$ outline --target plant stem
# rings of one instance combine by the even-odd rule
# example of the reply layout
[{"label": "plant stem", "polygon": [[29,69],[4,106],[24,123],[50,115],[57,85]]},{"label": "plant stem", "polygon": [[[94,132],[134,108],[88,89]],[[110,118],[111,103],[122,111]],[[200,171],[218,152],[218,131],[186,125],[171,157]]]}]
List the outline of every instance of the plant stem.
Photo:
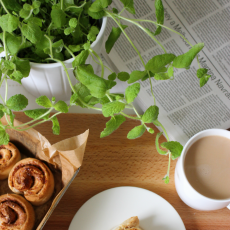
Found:
[{"label": "plant stem", "polygon": [[[134,24],[150,36],[163,50],[166,54],[167,53],[166,49],[164,47],[155,37],[152,33],[138,23],[135,22],[136,20],[126,18],[119,15],[118,18],[119,18],[132,23],[133,24]],[[112,14],[116,17],[118,16],[116,14]]]},{"label": "plant stem", "polygon": [[66,45],[64,45],[64,48],[70,53],[73,58],[75,58],[76,57]]},{"label": "plant stem", "polygon": [[8,83],[6,78],[5,81],[5,105],[7,101],[8,87]]},{"label": "plant stem", "polygon": [[61,10],[63,10],[63,6],[64,4],[63,0],[60,1],[61,5]]},{"label": "plant stem", "polygon": [[[93,61],[99,65],[100,65],[100,63],[96,61],[93,55],[92,54],[91,52],[90,55],[92,57]],[[104,65],[104,67],[108,69],[112,74],[114,71],[112,71],[109,67]]]},{"label": "plant stem", "polygon": [[130,43],[137,53],[144,67],[145,67],[145,64],[143,59],[140,53],[135,46],[128,36],[125,32],[121,25],[117,21],[113,16],[113,14],[112,14],[107,11],[104,12],[106,13],[108,17],[112,18],[119,27],[127,39]]},{"label": "plant stem", "polygon": [[71,8],[75,8],[78,9],[84,7],[84,6],[86,3],[86,1],[84,1],[84,3],[82,5],[78,6],[70,6],[65,9],[65,11]]},{"label": "plant stem", "polygon": [[158,122],[160,126],[165,134],[167,141],[169,141],[169,138],[166,130],[163,125],[159,122],[159,119]]},{"label": "plant stem", "polygon": [[8,10],[6,8],[3,2],[1,1],[3,0],[0,0],[0,2],[4,9],[7,13],[8,14],[10,14]]},{"label": "plant stem", "polygon": [[63,66],[64,70],[66,73],[69,83],[70,86],[73,92],[76,93],[75,89],[74,88],[70,79],[70,77],[67,69],[64,63],[61,61],[57,59],[52,59],[54,58],[50,59],[52,58],[47,58],[47,60],[52,60],[58,62]]},{"label": "plant stem", "polygon": [[21,127],[27,125],[28,125],[36,121],[41,119],[48,114],[54,109],[52,108],[50,108],[47,112],[37,118],[32,120],[28,122],[17,126],[17,127]]},{"label": "plant stem", "polygon": [[126,117],[132,119],[141,121],[139,120],[141,119],[137,117],[133,117],[126,114],[122,112],[119,113]]},{"label": "plant stem", "polygon": [[151,80],[150,73],[151,72],[147,71],[148,72],[149,80],[151,91],[151,93],[153,97],[154,101],[154,105],[156,105],[156,102],[155,97],[153,91],[152,81]]},{"label": "plant stem", "polygon": [[50,51],[51,57],[53,60],[53,55],[52,46],[52,42],[50,38],[45,34],[44,36],[48,39],[50,46]]},{"label": "plant stem", "polygon": [[94,50],[90,48],[89,50],[92,54],[96,56],[99,61],[101,68],[101,78],[104,78],[104,65],[100,57]]},{"label": "plant stem", "polygon": [[4,45],[3,43],[4,47],[5,55],[5,59],[8,60],[8,54],[6,44],[6,35],[5,37],[6,33],[7,32],[3,31],[3,41]]}]

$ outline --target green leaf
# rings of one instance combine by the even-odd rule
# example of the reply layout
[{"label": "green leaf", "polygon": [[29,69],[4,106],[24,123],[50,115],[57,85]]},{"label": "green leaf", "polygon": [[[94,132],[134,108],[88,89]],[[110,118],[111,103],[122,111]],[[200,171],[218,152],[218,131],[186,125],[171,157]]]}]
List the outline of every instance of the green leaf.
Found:
[{"label": "green leaf", "polygon": [[117,76],[119,80],[123,81],[127,81],[130,77],[129,73],[125,72],[121,72],[117,74],[119,75]]},{"label": "green leaf", "polygon": [[137,96],[140,90],[140,85],[139,83],[135,83],[131,85],[126,88],[125,93],[125,97],[128,104],[134,101],[134,100]]},{"label": "green leaf", "polygon": [[14,71],[10,76],[11,79],[21,84],[21,80],[24,76],[23,75],[20,71]]},{"label": "green leaf", "polygon": [[145,112],[142,117],[142,121],[145,123],[151,123],[156,120],[157,120],[159,112],[159,108],[155,105],[151,106],[145,111]]},{"label": "green leaf", "polygon": [[64,46],[64,43],[62,39],[60,39],[60,40],[52,44],[53,50],[54,52],[59,53],[61,52]]},{"label": "green leaf", "polygon": [[161,180],[164,180],[165,184],[168,184],[169,182],[169,176],[167,175]]},{"label": "green leaf", "polygon": [[67,22],[65,12],[60,9],[52,9],[51,14],[52,21],[54,25],[56,28],[60,28],[64,26],[66,23]]},{"label": "green leaf", "polygon": [[58,135],[60,134],[60,127],[59,122],[56,116],[51,119],[51,120],[53,124],[52,128],[53,132],[53,134]]},{"label": "green leaf", "polygon": [[[105,44],[106,52],[109,53],[110,53],[110,52],[113,47],[115,43],[118,39],[120,36],[122,32],[122,30],[120,28],[112,27],[112,31],[111,31],[109,36]],[[128,27],[129,26],[123,25],[120,26],[124,29]]]},{"label": "green leaf", "polygon": [[40,28],[37,24],[33,23],[27,23],[29,24],[24,24],[21,29],[23,35],[30,41],[35,44],[40,40],[42,36],[42,32]]},{"label": "green leaf", "polygon": [[69,45],[68,48],[73,52],[77,52],[81,50],[82,49],[80,45]]},{"label": "green leaf", "polygon": [[47,96],[41,96],[37,98],[36,101],[37,104],[46,108],[48,108],[52,107],[52,103],[51,102],[48,98]]},{"label": "green leaf", "polygon": [[58,111],[62,112],[63,113],[67,113],[69,108],[68,109],[68,105],[63,101],[61,100],[57,102],[54,106],[54,108]]},{"label": "green leaf", "polygon": [[161,146],[167,149],[171,152],[172,155],[171,156],[173,160],[174,160],[180,156],[182,152],[183,148],[183,147],[179,142],[175,141],[168,141],[170,142],[165,142],[161,144]]},{"label": "green leaf", "polygon": [[17,58],[15,58],[14,63],[16,65],[16,69],[21,72],[21,73],[23,76],[24,77],[28,77],[30,72],[30,64],[29,60]]},{"label": "green leaf", "polygon": [[207,74],[208,70],[209,69],[201,68],[197,70],[197,76],[200,80],[200,87],[203,87],[208,81],[211,76],[212,75],[209,75]]},{"label": "green leaf", "polygon": [[15,65],[12,61],[6,60],[2,60],[3,65],[3,69],[4,68],[8,70],[14,70],[15,66]]},{"label": "green leaf", "polygon": [[189,51],[184,54],[177,56],[173,61],[173,66],[177,68],[189,68],[192,62],[198,53],[203,49],[204,45],[204,43],[199,43],[195,45],[189,50]]},{"label": "green leaf", "polygon": [[112,101],[114,102],[107,103],[102,106],[102,112],[105,117],[113,116],[115,114],[120,112],[125,108],[125,104],[121,102],[117,101]]},{"label": "green leaf", "polygon": [[8,132],[7,134],[6,131],[4,129],[3,130],[1,126],[0,131],[0,145],[7,145],[9,143],[10,139]]},{"label": "green leaf", "polygon": [[134,4],[133,0],[120,0],[124,5],[124,6],[128,12],[132,13],[130,14],[135,14],[135,11]]},{"label": "green leaf", "polygon": [[17,53],[20,47],[22,40],[21,42],[21,37],[17,37],[6,32],[6,44],[8,52],[13,55]]},{"label": "green leaf", "polygon": [[149,127],[148,126],[147,131],[151,134],[155,133],[154,132],[154,129],[153,129]]},{"label": "green leaf", "polygon": [[157,73],[154,75],[154,79],[157,80],[166,80],[170,79],[169,75],[167,74],[169,73]]},{"label": "green leaf", "polygon": [[134,71],[130,74],[130,77],[128,81],[129,84],[133,83],[141,79],[146,75],[147,71],[145,71],[147,70],[143,71],[136,70]]},{"label": "green leaf", "polygon": [[[162,24],[163,26],[164,22],[164,8],[161,0],[155,0],[155,10],[157,21],[158,24]],[[157,28],[154,34],[156,37],[156,35],[160,34],[161,30],[161,26],[157,26]]]},{"label": "green leaf", "polygon": [[28,104],[28,100],[25,96],[20,94],[17,94],[11,97],[7,100],[6,104],[8,108],[16,111],[19,111],[25,108]]},{"label": "green leaf", "polygon": [[68,36],[69,35],[73,32],[74,32],[74,28],[70,27],[69,27],[64,30],[64,34]]},{"label": "green leaf", "polygon": [[38,25],[40,27],[42,27],[43,23],[43,20],[41,18],[35,17],[30,17],[29,20],[30,23]]},{"label": "green leaf", "polygon": [[155,142],[156,148],[159,154],[164,155],[168,154],[167,153],[167,151],[162,151],[164,150],[160,149],[159,144],[159,140],[160,136],[164,133],[162,132],[158,133],[157,133]]},{"label": "green leaf", "polygon": [[[25,115],[26,115],[31,118],[36,119],[40,117],[45,114],[48,110],[49,109],[35,109],[33,110],[28,110],[24,111]],[[50,114],[45,115],[44,117],[40,118],[46,120],[48,119]]]},{"label": "green leaf", "polygon": [[1,109],[0,112],[0,120],[4,115],[4,113]]},{"label": "green leaf", "polygon": [[29,11],[33,9],[33,7],[29,4],[25,3],[23,6],[23,9]]},{"label": "green leaf", "polygon": [[116,78],[116,73],[114,72],[108,76],[108,79],[111,80],[115,80]]},{"label": "green leaf", "polygon": [[[35,44],[36,48],[42,50],[46,48],[49,48],[50,46],[49,40],[44,36],[45,34],[46,33],[42,32],[42,35],[40,40]],[[52,41],[53,37],[50,36],[49,37]]]},{"label": "green leaf", "polygon": [[144,125],[140,125],[135,127],[130,131],[129,132],[127,136],[128,139],[135,139],[143,135],[146,129]]},{"label": "green leaf", "polygon": [[99,30],[96,26],[92,26],[90,29],[89,34],[88,32],[87,38],[88,40],[93,42],[94,41],[96,40],[96,37],[99,32]]},{"label": "green leaf", "polygon": [[88,15],[92,17],[94,19],[100,19],[104,17],[105,15],[106,17],[106,14],[104,10],[98,12],[94,12],[90,11],[90,8],[88,11]]},{"label": "green leaf", "polygon": [[201,68],[197,70],[197,77],[200,78],[201,78],[207,74],[208,70],[209,69]]},{"label": "green leaf", "polygon": [[108,90],[113,88],[117,83],[115,81],[109,80],[104,80],[106,81],[107,89]]},{"label": "green leaf", "polygon": [[7,9],[12,11],[19,12],[22,7],[18,2],[17,0],[2,0],[3,3]]},{"label": "green leaf", "polygon": [[79,97],[77,93],[73,93],[75,94],[72,94],[70,100],[70,104],[71,106],[76,105],[78,105],[77,101]]},{"label": "green leaf", "polygon": [[114,132],[117,128],[118,129],[121,124],[126,120],[124,116],[120,115],[114,115],[116,116],[112,117],[111,118],[106,124],[106,128],[101,132],[100,137],[102,138],[107,136]]},{"label": "green leaf", "polygon": [[88,97],[86,96],[90,95],[90,91],[89,90],[86,86],[81,83],[77,83],[74,87],[75,90],[80,97],[83,98]]},{"label": "green leaf", "polygon": [[144,81],[148,79],[149,79],[149,75],[150,75],[150,79],[152,76],[153,78],[155,74],[150,71],[149,70],[149,74],[147,72],[146,75],[140,80]]},{"label": "green leaf", "polygon": [[79,21],[75,18],[71,18],[69,21],[69,26],[73,28],[75,28],[77,26],[78,22]]},{"label": "green leaf", "polygon": [[174,76],[174,70],[173,66],[171,66],[169,67],[167,73],[168,71],[168,75],[170,78]]},{"label": "green leaf", "polygon": [[82,52],[76,56],[72,64],[73,67],[77,67],[77,66],[85,64],[85,62],[89,55],[89,51],[87,50],[82,50],[84,51],[80,51]]},{"label": "green leaf", "polygon": [[33,1],[32,5],[34,9],[39,8],[41,4],[41,2],[39,1]]},{"label": "green leaf", "polygon": [[14,31],[14,30],[18,28],[19,19],[16,17],[12,15],[8,14],[1,16],[0,19],[0,25],[2,29],[2,30],[6,31],[10,33]]},{"label": "green leaf", "polygon": [[168,64],[172,62],[176,56],[173,54],[163,54],[161,55],[157,55],[155,56],[151,59],[150,59],[146,65],[146,70],[148,70],[152,72],[153,73],[158,73],[162,71],[160,70]]},{"label": "green leaf", "polygon": [[208,81],[211,76],[212,75],[207,75],[206,73],[206,75],[200,78],[200,87],[203,87]]},{"label": "green leaf", "polygon": [[83,66],[78,66],[77,68],[77,72],[78,80],[89,89],[93,97],[102,98],[105,94],[107,89],[107,85],[106,80],[88,71],[87,67]]},{"label": "green leaf", "polygon": [[103,10],[103,9],[108,7],[112,2],[112,0],[97,0],[95,1],[94,1],[89,9],[89,11],[94,12],[99,12]]},{"label": "green leaf", "polygon": [[24,8],[22,9],[21,9],[19,13],[20,17],[24,19],[27,18],[30,14],[30,10],[25,10]]}]

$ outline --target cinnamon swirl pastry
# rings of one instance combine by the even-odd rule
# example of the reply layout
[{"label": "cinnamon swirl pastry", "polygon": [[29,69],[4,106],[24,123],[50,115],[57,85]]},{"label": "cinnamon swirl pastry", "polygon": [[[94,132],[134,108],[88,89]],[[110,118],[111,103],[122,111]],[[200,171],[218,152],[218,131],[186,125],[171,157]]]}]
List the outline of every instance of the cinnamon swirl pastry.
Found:
[{"label": "cinnamon swirl pastry", "polygon": [[21,159],[21,156],[19,151],[15,145],[9,142],[8,145],[1,145],[0,148],[0,180],[3,180],[7,178],[10,172],[10,171],[15,164]]},{"label": "cinnamon swirl pastry", "polygon": [[27,158],[18,162],[12,169],[9,175],[8,182],[9,188],[15,193],[20,194],[24,194],[25,198],[33,204],[37,206],[43,204],[49,200],[53,193],[54,189],[54,180],[53,175],[49,168],[41,161],[37,159],[31,158]]},{"label": "cinnamon swirl pastry", "polygon": [[6,194],[1,196],[0,197],[0,229],[7,230],[32,230],[35,220],[35,214],[32,205],[21,196],[20,195],[12,194]]}]

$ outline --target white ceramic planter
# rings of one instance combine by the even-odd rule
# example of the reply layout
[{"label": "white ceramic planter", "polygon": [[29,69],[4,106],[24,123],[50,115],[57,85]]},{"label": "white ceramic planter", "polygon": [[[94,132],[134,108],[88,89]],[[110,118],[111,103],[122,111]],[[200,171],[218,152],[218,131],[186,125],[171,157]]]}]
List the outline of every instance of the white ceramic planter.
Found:
[{"label": "white ceramic planter", "polygon": [[[55,97],[56,101],[61,100],[66,101],[70,99],[71,94],[71,90],[64,70],[60,63],[43,64],[35,63],[30,62],[31,67],[30,74],[27,78],[22,78],[22,84],[25,89],[30,93],[36,97],[40,96],[45,95],[49,98]],[[102,20],[102,25],[99,33],[96,40],[92,43],[91,47],[96,53],[100,53],[101,48],[103,44],[103,40],[106,26],[107,22],[107,18],[105,16]],[[90,55],[86,61],[87,64],[91,64],[95,71],[98,65],[93,61]],[[73,74],[73,70],[71,69],[68,72],[70,76],[72,84],[76,84],[77,81]],[[73,68],[72,67],[72,63],[74,59],[72,58],[64,62],[67,68]]]}]

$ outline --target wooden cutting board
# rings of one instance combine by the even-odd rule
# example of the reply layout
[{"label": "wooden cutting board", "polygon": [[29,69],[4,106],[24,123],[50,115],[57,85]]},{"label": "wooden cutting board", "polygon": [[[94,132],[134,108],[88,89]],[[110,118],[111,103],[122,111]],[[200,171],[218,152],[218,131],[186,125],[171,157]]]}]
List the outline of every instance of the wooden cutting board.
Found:
[{"label": "wooden cutting board", "polygon": [[[106,123],[109,119],[105,118],[101,115],[91,114],[63,114],[58,117],[61,128],[61,134],[58,136],[52,134],[52,125],[50,121],[36,127],[36,129],[49,140],[51,144],[55,143],[59,141],[79,134],[89,129],[89,137],[84,158],[83,165],[79,173],[71,185],[58,205],[43,230],[55,230],[68,229],[71,221],[78,209],[90,198],[98,193],[107,189],[119,186],[134,186],[143,188],[152,191],[167,200],[177,211],[181,217],[187,230],[193,230],[197,229],[202,230],[215,230],[219,229],[224,230],[230,230],[230,211],[226,208],[220,210],[207,212],[194,210],[183,203],[177,195],[174,184],[174,173],[176,161],[171,162],[170,182],[167,186],[162,180],[167,171],[168,157],[159,155],[156,150],[155,145],[155,138],[158,131],[154,126],[155,134],[152,135],[146,132],[141,138],[129,141],[126,137],[127,133],[135,126],[139,124],[138,121],[128,120],[116,131],[111,135],[100,140],[100,133],[104,128]],[[24,123],[29,120],[26,116],[21,113],[17,113],[16,118]],[[160,141],[165,141],[164,137],[161,137]],[[226,177],[226,183],[230,180]]]}]

